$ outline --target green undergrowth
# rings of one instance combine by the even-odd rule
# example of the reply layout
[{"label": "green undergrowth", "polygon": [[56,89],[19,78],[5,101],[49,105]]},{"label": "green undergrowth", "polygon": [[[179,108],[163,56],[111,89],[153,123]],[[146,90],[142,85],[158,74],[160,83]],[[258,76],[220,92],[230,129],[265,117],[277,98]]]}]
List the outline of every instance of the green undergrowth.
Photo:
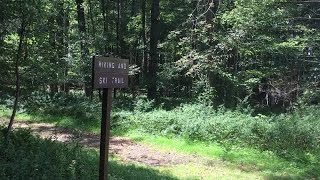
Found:
[{"label": "green undergrowth", "polygon": [[[144,134],[145,138],[150,137],[157,137],[158,140],[149,140],[149,142],[154,141],[161,145],[159,148],[164,147],[187,153],[193,153],[196,151],[202,156],[222,159],[237,164],[245,163],[258,167],[270,172],[279,171],[280,174],[287,172],[295,175],[298,177],[320,177],[320,157],[319,153],[320,143],[320,115],[319,106],[300,107],[293,112],[276,115],[270,115],[256,114],[251,108],[239,108],[235,110],[230,110],[223,107],[213,107],[202,104],[183,104],[168,109],[161,105],[155,105],[154,101],[150,101],[145,98],[139,98],[134,101],[130,101],[129,105],[125,103],[124,105],[119,100],[115,101],[112,116],[111,124],[113,134],[131,136],[130,133],[137,134]],[[70,97],[61,97],[46,103],[41,100],[38,104],[30,102],[24,106],[23,113],[17,115],[31,121],[55,123],[59,126],[80,130],[99,133],[100,125],[100,104],[94,101],[90,101],[82,98]],[[165,143],[157,142],[160,137],[178,140]],[[206,148],[208,145],[217,148]],[[148,143],[148,138],[143,140]],[[189,144],[196,143],[192,146]],[[122,106],[130,106],[126,108]]]},{"label": "green undergrowth", "polygon": [[320,126],[320,112],[318,107],[312,107],[289,114],[285,114],[274,116],[267,116],[261,115],[253,116],[249,113],[245,113],[240,111],[232,111],[221,108],[216,110],[209,106],[199,105],[183,105],[171,111],[156,109],[150,112],[135,112],[130,116],[125,116],[119,119],[119,126],[122,127],[128,122],[128,127],[136,127],[139,131],[157,135],[182,137],[189,140],[209,142],[215,142],[224,145],[228,148],[228,144],[237,144],[244,145],[265,150],[271,150],[283,155],[287,155],[288,151],[292,152],[296,150],[301,151],[307,151],[319,148]]},{"label": "green undergrowth", "polygon": [[[99,125],[100,121],[100,116],[98,113],[95,118],[88,114],[93,113],[91,112],[86,113],[81,107],[81,105],[78,107],[74,107],[82,110],[76,110],[79,111],[83,111],[85,115],[83,117],[83,113],[77,114],[76,112],[64,113],[63,112],[59,113],[60,108],[56,109],[51,106],[48,110],[43,107],[37,110],[33,109],[32,111],[28,110],[21,110],[17,112],[15,119],[16,121],[39,122],[52,123],[58,126],[73,130],[77,130],[97,133],[101,130]],[[8,121],[11,115],[11,110],[4,105],[0,105],[0,118],[1,116],[4,122],[4,119]],[[86,118],[91,117],[92,118]]]},{"label": "green undergrowth", "polygon": [[[84,149],[75,144],[64,144],[49,140],[41,139],[30,134],[30,132],[26,130],[16,130],[10,134],[9,139],[4,139],[3,130],[1,127],[0,138],[0,176],[2,180],[9,179],[50,179],[54,180],[63,179],[75,180],[81,179],[85,180],[98,179],[98,162],[99,160],[97,151]],[[168,175],[160,172],[160,171],[140,166],[120,163],[113,160],[110,163],[110,179],[178,179]]]},{"label": "green undergrowth", "polygon": [[[247,147],[232,146],[227,152],[224,147],[219,144],[196,141],[192,141],[181,138],[169,138],[161,136],[156,136],[135,131],[131,131],[124,135],[135,141],[147,144],[154,148],[164,152],[173,151],[197,156],[201,158],[206,157],[210,166],[210,160],[219,159],[225,164],[231,167],[238,168],[240,167],[246,171],[249,171],[261,173],[266,179],[292,178],[296,179],[320,177],[319,170],[319,162],[320,152],[314,152],[314,154],[308,153],[304,154],[300,152],[300,157],[309,158],[303,162],[296,159],[289,159],[280,157],[271,151],[263,151]],[[296,158],[300,158],[297,155]]]},{"label": "green undergrowth", "polygon": [[[163,147],[200,154],[201,156],[216,157],[223,159],[236,164],[241,164],[252,165],[272,175],[277,173],[282,177],[287,176],[316,178],[320,177],[320,140],[320,112],[318,106],[311,106],[299,109],[294,112],[271,116],[266,116],[261,114],[255,115],[248,109],[235,110],[231,111],[222,107],[215,109],[212,107],[199,104],[190,105],[186,104],[169,111],[158,109],[144,112],[136,111],[130,115],[119,118],[118,127],[125,133],[125,127],[135,129],[135,132],[146,134],[141,136],[146,141],[155,145],[159,144],[159,148]],[[147,139],[151,135],[157,137],[157,139]],[[169,142],[163,142],[165,138],[169,138]],[[171,140],[176,138],[180,139],[177,142]],[[178,142],[182,139],[182,144]],[[191,142],[191,146],[187,144]]]}]

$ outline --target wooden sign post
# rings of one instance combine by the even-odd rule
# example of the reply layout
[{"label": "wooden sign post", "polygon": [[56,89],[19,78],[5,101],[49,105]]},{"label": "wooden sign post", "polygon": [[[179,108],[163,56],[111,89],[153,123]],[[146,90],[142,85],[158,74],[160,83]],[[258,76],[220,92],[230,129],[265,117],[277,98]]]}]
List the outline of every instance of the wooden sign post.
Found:
[{"label": "wooden sign post", "polygon": [[102,108],[101,128],[100,147],[100,152],[99,175],[99,180],[103,180],[108,179],[108,155],[109,149],[110,127],[110,117],[112,106],[112,94],[113,88],[124,88],[128,87],[129,60],[123,59],[109,57],[106,57],[95,56],[93,59],[93,63],[92,80],[94,89],[103,89]]}]

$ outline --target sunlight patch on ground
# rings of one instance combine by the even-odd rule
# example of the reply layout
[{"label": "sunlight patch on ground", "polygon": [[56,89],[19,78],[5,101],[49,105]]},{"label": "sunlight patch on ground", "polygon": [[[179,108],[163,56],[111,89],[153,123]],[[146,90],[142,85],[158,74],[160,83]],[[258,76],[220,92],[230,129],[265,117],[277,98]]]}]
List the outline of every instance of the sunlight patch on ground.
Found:
[{"label": "sunlight patch on ground", "polygon": [[190,164],[173,166],[171,167],[163,167],[159,168],[160,170],[161,171],[167,174],[170,174],[174,176],[179,177],[179,179],[197,179],[208,180],[217,179],[221,180],[226,179],[224,180],[235,179],[245,179],[243,180],[250,179],[263,179],[263,178],[259,173],[255,172],[245,172],[239,169],[235,168],[231,168],[221,163],[213,163],[215,164],[208,165]]}]

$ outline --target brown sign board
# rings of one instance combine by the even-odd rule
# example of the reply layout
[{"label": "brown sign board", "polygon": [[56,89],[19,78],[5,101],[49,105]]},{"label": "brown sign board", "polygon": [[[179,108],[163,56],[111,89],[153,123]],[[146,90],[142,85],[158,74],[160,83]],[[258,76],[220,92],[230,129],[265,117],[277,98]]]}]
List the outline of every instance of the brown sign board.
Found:
[{"label": "brown sign board", "polygon": [[110,88],[124,88],[128,87],[129,62],[127,59],[123,59],[111,57],[105,57],[95,56],[93,60],[93,88],[97,89]]}]

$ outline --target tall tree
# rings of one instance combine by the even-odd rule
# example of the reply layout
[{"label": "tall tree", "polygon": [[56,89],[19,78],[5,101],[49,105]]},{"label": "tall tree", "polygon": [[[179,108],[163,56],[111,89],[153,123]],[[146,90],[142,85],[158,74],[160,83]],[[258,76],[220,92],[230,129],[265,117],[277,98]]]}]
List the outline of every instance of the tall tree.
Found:
[{"label": "tall tree", "polygon": [[56,37],[57,41],[57,54],[59,65],[63,66],[59,72],[59,76],[60,89],[67,93],[68,93],[69,89],[69,86],[67,82],[67,75],[69,67],[65,57],[66,57],[68,52],[68,48],[69,24],[69,16],[68,11],[64,2],[65,1],[60,1],[62,2],[58,2],[57,7],[58,11],[56,19],[57,23],[57,28],[58,28]]},{"label": "tall tree", "polygon": [[57,43],[56,34],[57,36],[56,30],[56,26],[55,15],[53,14],[51,15],[50,15],[48,19],[49,35],[49,44],[50,50],[48,54],[49,54],[49,62],[51,67],[53,67],[49,70],[51,71],[50,76],[50,81],[49,85],[50,89],[50,93],[53,94],[58,92],[58,82],[57,69],[58,71],[57,64]]},{"label": "tall tree", "polygon": [[120,43],[121,35],[120,28],[122,24],[121,21],[121,16],[122,2],[121,0],[117,0],[117,6],[116,4],[117,10],[117,14],[116,29],[116,54],[119,55],[120,55]]},{"label": "tall tree", "polygon": [[103,52],[101,52],[99,53],[103,54],[108,52],[108,40],[109,42],[111,38],[109,36],[109,32],[108,34],[109,29],[109,25],[108,20],[109,22],[109,17],[108,13],[109,9],[107,3],[108,5],[108,0],[100,0],[101,11],[103,19],[103,40],[104,48]]},{"label": "tall tree", "polygon": [[11,115],[9,124],[7,128],[7,134],[11,130],[18,106],[18,104],[20,96],[20,88],[21,84],[20,73],[19,69],[20,67],[21,60],[26,57],[26,51],[24,55],[24,43],[26,35],[27,22],[25,12],[23,9],[23,8],[25,4],[24,2],[20,2],[19,4],[19,8],[18,8],[20,13],[18,21],[19,19],[20,23],[20,26],[17,33],[19,38],[18,48],[17,48],[14,66],[15,80],[15,97],[12,114]]},{"label": "tall tree", "polygon": [[151,20],[150,41],[150,59],[148,77],[149,81],[148,82],[148,98],[152,99],[156,99],[157,87],[157,74],[159,58],[158,49],[158,44],[160,33],[160,4],[159,0],[154,0],[152,1],[151,14]]},{"label": "tall tree", "polygon": [[84,88],[86,96],[90,96],[92,92],[91,84],[90,71],[90,66],[91,64],[88,57],[89,55],[89,51],[87,41],[87,37],[86,24],[84,6],[84,1],[82,0],[76,0],[77,12],[78,27],[80,35],[81,56],[81,60],[83,65],[82,69],[84,74]]},{"label": "tall tree", "polygon": [[141,22],[142,30],[141,34],[142,38],[142,43],[143,51],[142,49],[143,63],[143,72],[145,76],[147,73],[148,64],[147,55],[147,45],[146,28],[146,0],[141,0]]}]

